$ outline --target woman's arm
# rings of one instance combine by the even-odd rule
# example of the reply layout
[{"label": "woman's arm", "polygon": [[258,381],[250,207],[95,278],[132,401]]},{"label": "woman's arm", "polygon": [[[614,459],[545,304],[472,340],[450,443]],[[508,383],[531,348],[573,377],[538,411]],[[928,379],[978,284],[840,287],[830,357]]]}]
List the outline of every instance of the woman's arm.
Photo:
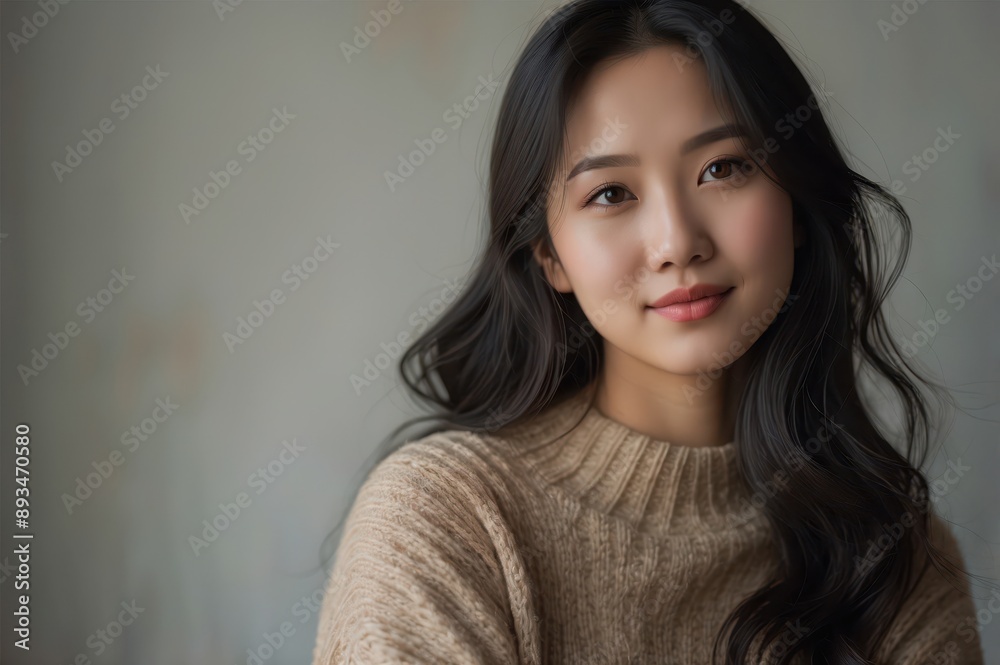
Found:
[{"label": "woman's arm", "polygon": [[[976,610],[968,581],[951,576],[945,577],[930,563],[924,576],[897,616],[879,652],[885,654],[875,662],[891,665],[983,665],[983,655],[980,637],[977,629]],[[934,513],[931,518],[933,540],[952,562],[963,570],[967,570],[957,542],[946,522]]]},{"label": "woman's arm", "polygon": [[351,663],[399,663],[508,665],[535,660],[521,657],[505,572],[495,542],[505,543],[505,529],[491,495],[477,476],[443,451],[453,443],[423,441],[406,444],[377,465],[363,485],[347,518],[320,615],[312,665]]}]

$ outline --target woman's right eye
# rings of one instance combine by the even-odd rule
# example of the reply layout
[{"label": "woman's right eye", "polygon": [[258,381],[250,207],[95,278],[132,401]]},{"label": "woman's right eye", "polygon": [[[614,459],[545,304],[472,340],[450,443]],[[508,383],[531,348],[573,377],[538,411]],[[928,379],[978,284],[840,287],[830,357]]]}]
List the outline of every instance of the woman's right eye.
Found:
[{"label": "woman's right eye", "polygon": [[627,193],[627,190],[622,186],[608,183],[603,186],[588,198],[583,207],[590,207],[602,197],[609,194],[611,198],[604,198],[603,203],[595,207],[600,208],[612,208],[622,205],[626,199],[620,200],[612,200],[618,198],[619,194]]}]

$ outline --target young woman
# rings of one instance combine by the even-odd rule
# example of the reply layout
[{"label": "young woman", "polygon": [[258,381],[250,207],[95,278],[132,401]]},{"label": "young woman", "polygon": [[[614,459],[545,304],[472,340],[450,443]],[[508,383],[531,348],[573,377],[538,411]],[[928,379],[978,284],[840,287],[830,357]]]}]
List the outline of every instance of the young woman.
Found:
[{"label": "young woman", "polygon": [[[910,249],[910,221],[895,197],[849,168],[823,118],[830,93],[812,88],[774,37],[742,5],[726,0],[577,0],[560,8],[531,38],[508,79],[491,153],[488,245],[461,296],[402,357],[402,375],[409,390],[437,407],[439,424],[383,457],[365,479],[347,517],[320,618],[313,663],[581,664],[586,663],[983,663],[968,575],[950,528],[932,511],[930,484],[919,470],[926,458],[931,411],[917,385],[922,380],[890,339],[881,309]],[[857,383],[862,363],[879,375],[901,398],[904,456],[877,427]],[[901,245],[884,244],[895,226]]]}]

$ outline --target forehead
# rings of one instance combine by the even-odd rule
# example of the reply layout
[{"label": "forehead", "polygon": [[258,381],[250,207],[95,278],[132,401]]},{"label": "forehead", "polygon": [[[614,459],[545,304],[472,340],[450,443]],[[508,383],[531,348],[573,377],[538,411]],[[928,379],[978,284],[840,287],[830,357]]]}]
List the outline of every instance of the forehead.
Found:
[{"label": "forehead", "polygon": [[[624,138],[624,145],[638,137],[642,137],[642,143],[677,147],[687,138],[701,131],[718,125],[723,118],[711,93],[705,66],[697,56],[678,45],[661,45],[619,61],[600,63],[588,76],[567,112],[566,125],[568,144],[564,151],[565,155],[594,153],[588,148],[599,136],[608,141],[610,134],[615,133],[614,142]],[[619,150],[602,150],[598,152],[619,152]],[[609,133],[609,127],[617,129]],[[643,146],[633,145],[636,150]]]}]

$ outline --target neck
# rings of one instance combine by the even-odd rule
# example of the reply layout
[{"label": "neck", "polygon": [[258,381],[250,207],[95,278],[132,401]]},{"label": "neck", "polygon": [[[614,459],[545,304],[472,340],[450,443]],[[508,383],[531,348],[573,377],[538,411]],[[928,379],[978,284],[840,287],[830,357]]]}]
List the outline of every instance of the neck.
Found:
[{"label": "neck", "polygon": [[682,446],[701,447],[722,445],[734,439],[737,404],[746,380],[739,360],[727,367],[691,375],[670,374],[641,361],[606,344],[606,355],[601,374],[597,381],[595,407],[604,415],[652,438]]}]

